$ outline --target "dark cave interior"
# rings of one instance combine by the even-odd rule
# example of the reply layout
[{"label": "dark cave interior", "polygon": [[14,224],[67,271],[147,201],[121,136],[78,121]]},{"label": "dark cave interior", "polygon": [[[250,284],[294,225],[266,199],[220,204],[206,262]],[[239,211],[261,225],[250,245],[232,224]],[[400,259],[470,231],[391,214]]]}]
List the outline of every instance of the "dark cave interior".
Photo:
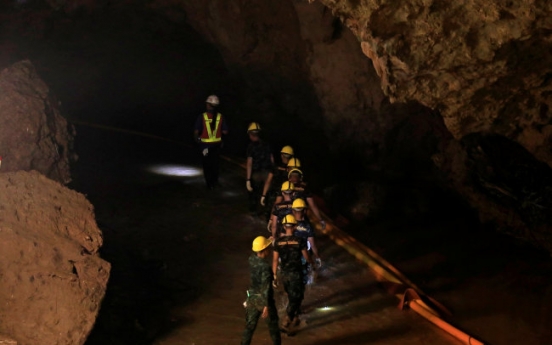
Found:
[{"label": "dark cave interior", "polygon": [[[186,22],[186,13],[175,8],[170,21],[165,14],[138,6],[101,6],[95,10],[78,9],[66,14],[43,1],[4,2],[0,7],[0,70],[24,58],[31,61],[58,101],[63,115],[77,126],[76,144],[77,154],[81,155],[109,149],[102,136],[95,137],[85,124],[97,124],[147,133],[193,146],[192,127],[197,115],[203,111],[206,95],[217,94],[221,100],[220,111],[229,119],[230,133],[225,139],[225,154],[243,158],[247,141],[245,128],[250,121],[259,121],[264,125],[263,135],[276,151],[285,144],[298,148],[314,190],[323,196],[333,216],[343,215],[350,220],[349,229],[358,239],[369,242],[398,261],[406,255],[391,247],[393,236],[404,235],[406,225],[413,231],[402,243],[408,240],[416,241],[416,231],[422,234],[424,245],[417,250],[431,250],[433,241],[444,243],[464,232],[456,241],[468,247],[465,253],[449,243],[449,251],[463,260],[467,254],[479,251],[486,241],[479,243],[473,238],[490,238],[496,234],[505,246],[491,249],[496,253],[508,255],[506,248],[520,248],[517,253],[530,259],[546,257],[548,253],[495,233],[497,226],[492,222],[481,224],[477,212],[436,166],[435,156],[444,144],[453,140],[439,113],[416,102],[392,103],[386,98],[379,107],[377,116],[390,118],[390,125],[381,133],[382,141],[362,146],[338,132],[325,129],[322,108],[312,87],[301,74],[293,81],[289,76],[253,66],[238,68],[214,45]],[[536,159],[517,143],[502,136],[476,133],[459,141],[466,152],[471,171],[467,179],[499,205],[519,210],[524,221],[538,228],[551,223],[552,180],[549,167]],[[470,262],[456,273],[461,276],[480,274],[493,265],[491,261],[479,271],[470,271],[469,266],[478,262]],[[156,145],[136,145],[146,155],[155,155]],[[383,229],[380,237],[354,228],[368,227]],[[75,189],[83,186],[78,174],[83,169],[77,161]],[[89,344],[102,343],[101,336],[94,332]],[[113,255],[113,248],[106,244],[106,255]],[[79,127],[85,133],[86,143],[79,136]],[[120,148],[136,150],[125,142]],[[134,334],[121,342],[136,340]],[[139,157],[140,153],[134,152],[128,156]],[[371,114],[362,120],[369,123]],[[371,134],[360,131],[359,136]]]}]

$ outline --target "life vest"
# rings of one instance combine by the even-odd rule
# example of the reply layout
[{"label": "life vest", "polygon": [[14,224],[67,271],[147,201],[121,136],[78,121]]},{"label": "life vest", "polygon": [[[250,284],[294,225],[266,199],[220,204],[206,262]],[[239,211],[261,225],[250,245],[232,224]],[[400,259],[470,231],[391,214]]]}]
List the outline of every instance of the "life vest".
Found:
[{"label": "life vest", "polygon": [[221,142],[221,114],[217,113],[215,122],[214,131],[211,125],[212,119],[210,119],[208,113],[204,112],[203,115],[203,131],[200,137],[202,143],[214,143]]}]

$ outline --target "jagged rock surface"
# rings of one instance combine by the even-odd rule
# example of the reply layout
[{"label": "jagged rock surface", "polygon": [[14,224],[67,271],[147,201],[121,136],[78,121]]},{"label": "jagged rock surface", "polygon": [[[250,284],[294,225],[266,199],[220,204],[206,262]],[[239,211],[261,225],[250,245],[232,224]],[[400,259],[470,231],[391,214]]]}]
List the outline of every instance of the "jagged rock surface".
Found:
[{"label": "jagged rock surface", "polygon": [[5,334],[26,345],[61,344],[73,345],[84,343],[93,326],[105,292],[111,265],[99,257],[98,251],[102,244],[102,235],[96,224],[92,206],[83,195],[67,188],[35,171],[21,172],[0,173],[0,250],[2,257],[0,268],[2,279],[0,285],[0,333]]},{"label": "jagged rock surface", "polygon": [[1,172],[24,170],[36,170],[52,179],[65,184],[71,181],[69,162],[76,156],[71,152],[74,133],[70,132],[67,122],[60,114],[57,103],[50,94],[48,86],[41,80],[31,62],[26,60],[14,64],[0,72],[0,154],[3,158]]},{"label": "jagged rock surface", "polygon": [[473,132],[488,132],[503,135],[521,144],[538,158],[552,166],[552,152],[550,148],[552,129],[550,108],[552,104],[552,4],[547,1],[521,1],[511,2],[476,0],[467,0],[451,2],[438,0],[397,2],[393,1],[360,1],[320,0],[342,19],[358,38],[365,54],[372,59],[375,69],[380,77],[382,90],[394,101],[415,100],[441,113],[448,129],[457,140]]}]

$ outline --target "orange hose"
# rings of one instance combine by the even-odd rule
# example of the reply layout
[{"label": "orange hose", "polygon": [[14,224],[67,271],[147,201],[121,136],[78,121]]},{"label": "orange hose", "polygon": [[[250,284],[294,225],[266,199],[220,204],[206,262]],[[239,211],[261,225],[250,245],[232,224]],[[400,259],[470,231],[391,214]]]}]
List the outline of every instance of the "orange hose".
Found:
[{"label": "orange hose", "polygon": [[472,345],[484,345],[484,343],[476,339],[456,328],[430,312],[424,307],[419,305],[420,300],[413,300],[409,302],[410,308],[437,326],[455,337],[461,341],[465,344]]},{"label": "orange hose", "polygon": [[[342,247],[355,257],[368,266],[374,273],[378,281],[386,281],[405,285],[415,290],[421,294],[421,290],[412,283],[399,271],[388,262],[372,250],[335,226],[322,211],[321,214],[326,222],[326,227],[323,231],[318,223],[316,229],[331,238],[337,244]],[[413,299],[407,302],[409,307],[421,316],[467,345],[483,345],[483,343],[453,326],[440,318],[439,313],[421,300],[417,299]],[[394,295],[401,300],[403,297],[402,293]]]}]

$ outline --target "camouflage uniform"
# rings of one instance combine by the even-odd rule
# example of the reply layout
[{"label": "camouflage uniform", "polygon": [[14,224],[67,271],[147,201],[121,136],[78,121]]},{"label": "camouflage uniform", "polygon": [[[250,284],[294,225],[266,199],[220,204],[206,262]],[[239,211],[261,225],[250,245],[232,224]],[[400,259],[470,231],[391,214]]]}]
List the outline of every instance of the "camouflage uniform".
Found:
[{"label": "camouflage uniform", "polygon": [[280,279],[288,296],[288,305],[286,311],[289,320],[293,320],[298,316],[304,296],[305,286],[303,282],[304,277],[302,259],[302,250],[307,248],[305,239],[293,235],[291,236],[282,236],[275,241],[274,249],[278,254],[281,260],[280,267],[281,272]]},{"label": "camouflage uniform", "polygon": [[[257,212],[264,185],[269,173],[273,166],[271,159],[272,152],[269,144],[262,140],[252,142],[248,145],[246,155],[247,158],[252,157],[252,168],[251,183],[253,191],[249,193],[249,208],[250,212],[258,213]],[[268,216],[270,209],[262,208],[260,213]]]},{"label": "camouflage uniform", "polygon": [[253,254],[249,257],[250,273],[250,287],[248,294],[246,309],[246,324],[242,339],[241,345],[249,345],[264,307],[268,306],[268,316],[266,320],[272,340],[274,345],[281,345],[281,338],[279,328],[279,323],[277,310],[275,304],[272,284],[273,278],[273,273],[269,263],[255,254]]}]

